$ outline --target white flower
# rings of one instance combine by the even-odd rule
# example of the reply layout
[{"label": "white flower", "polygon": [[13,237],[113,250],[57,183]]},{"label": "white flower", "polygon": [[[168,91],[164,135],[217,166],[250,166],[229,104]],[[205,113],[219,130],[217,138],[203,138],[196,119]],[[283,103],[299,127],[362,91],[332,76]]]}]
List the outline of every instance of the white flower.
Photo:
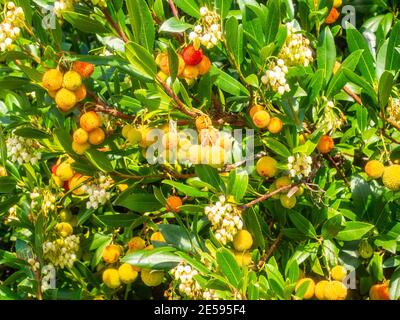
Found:
[{"label": "white flower", "polygon": [[201,16],[203,16],[207,15],[208,11],[207,7],[202,7],[201,6],[200,11]]}]

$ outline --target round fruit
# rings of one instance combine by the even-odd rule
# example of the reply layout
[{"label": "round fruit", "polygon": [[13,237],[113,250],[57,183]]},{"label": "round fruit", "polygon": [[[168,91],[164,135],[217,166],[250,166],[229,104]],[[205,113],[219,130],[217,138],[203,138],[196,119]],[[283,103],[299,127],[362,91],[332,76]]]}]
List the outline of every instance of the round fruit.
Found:
[{"label": "round fruit", "polygon": [[161,232],[157,231],[159,232],[154,232],[151,236],[150,240],[152,241],[165,242],[166,242],[166,241]]},{"label": "round fruit", "polygon": [[49,96],[54,99],[55,99],[56,93],[57,95],[58,90],[54,90],[54,91],[49,90],[47,91]]},{"label": "round fruit", "polygon": [[289,198],[286,194],[282,194],[281,196],[280,194],[280,201],[283,207],[288,208],[286,209],[291,209],[295,206],[297,201],[295,196],[293,195]]},{"label": "round fruit", "polygon": [[268,112],[264,110],[259,110],[261,111],[257,111],[252,118],[253,122],[255,126],[262,129],[268,127],[268,126],[270,122],[270,116]]},{"label": "round fruit", "polygon": [[368,161],[365,167],[365,171],[369,177],[373,179],[377,179],[381,177],[383,174],[384,170],[384,166],[380,161],[376,160],[371,160],[369,161]]},{"label": "round fruit", "polygon": [[105,139],[105,132],[100,128],[95,128],[95,129],[89,132],[88,139],[90,144],[95,145],[99,145],[103,143]]},{"label": "round fruit", "polygon": [[103,283],[108,287],[112,289],[114,289],[118,288],[121,284],[118,270],[113,268],[109,268],[104,271],[102,277]]},{"label": "round fruit", "polygon": [[127,135],[127,139],[131,145],[136,145],[142,141],[142,132],[139,130],[133,127],[128,131]]},{"label": "round fruit", "polygon": [[201,162],[202,156],[202,150],[203,148],[199,145],[191,145],[188,151],[189,161],[194,164],[198,164]]},{"label": "round fruit", "polygon": [[168,211],[173,211],[176,213],[178,213],[180,211],[179,207],[182,206],[182,201],[180,197],[176,196],[170,196],[167,198],[167,202],[166,209]]},{"label": "round fruit", "polygon": [[62,209],[59,213],[59,217],[62,222],[67,222],[71,220],[72,216],[71,212],[67,209]]},{"label": "round fruit", "polygon": [[164,273],[163,271],[159,271],[146,269],[142,269],[141,274],[141,278],[143,282],[146,286],[153,287],[157,286],[161,284],[164,277]]},{"label": "round fruit", "polygon": [[125,263],[121,265],[118,270],[119,277],[122,283],[127,284],[133,283],[137,278],[138,277],[138,273],[133,266],[127,263]]},{"label": "round fruit", "polygon": [[303,195],[304,191],[304,187],[300,186],[299,186],[297,191],[295,192],[295,196],[298,197],[302,195]]},{"label": "round fruit", "polygon": [[200,63],[197,65],[198,69],[199,75],[204,75],[208,73],[211,67],[211,63],[210,59],[206,56],[204,55]]},{"label": "round fruit", "polygon": [[52,178],[56,185],[60,187],[62,187],[64,183],[57,175],[53,174],[52,173]]},{"label": "round fruit", "polygon": [[66,222],[61,222],[56,225],[55,228],[58,234],[63,237],[66,237],[72,234],[73,233],[73,229],[71,225],[72,224],[70,224]]},{"label": "round fruit", "polygon": [[252,256],[250,253],[246,252],[235,252],[234,255],[235,255],[235,259],[239,266],[241,267],[250,265],[252,262]]},{"label": "round fruit", "polygon": [[103,251],[102,256],[103,259],[105,263],[109,264],[114,263],[118,261],[121,254],[121,250],[120,246],[113,244],[109,245],[107,245]]},{"label": "round fruit", "polygon": [[128,246],[129,252],[132,252],[144,249],[146,245],[145,242],[145,240],[140,237],[136,236],[137,237],[133,237],[128,243]]},{"label": "round fruit", "polygon": [[235,250],[240,252],[245,251],[251,248],[253,244],[253,239],[251,233],[246,230],[242,230],[238,231],[234,238],[233,243]]},{"label": "round fruit", "polygon": [[267,128],[270,133],[275,134],[279,134],[282,129],[283,125],[282,121],[278,118],[276,117],[272,117],[270,120],[269,124]]},{"label": "round fruit", "polygon": [[346,278],[347,274],[347,269],[342,266],[339,265],[332,268],[331,273],[331,275],[333,279],[338,281],[342,281]]},{"label": "round fruit", "polygon": [[327,135],[323,135],[320,139],[318,143],[317,148],[321,153],[325,154],[331,152],[334,147],[334,143],[333,139],[329,136]]},{"label": "round fruit", "polygon": [[70,163],[64,162],[57,167],[56,174],[62,181],[66,181],[70,179],[74,176],[74,171],[72,168]]},{"label": "round fruit", "polygon": [[66,112],[70,110],[76,105],[77,101],[77,99],[75,93],[67,89],[63,88],[62,87],[57,93],[55,97],[55,101],[58,107],[61,111]]},{"label": "round fruit", "polygon": [[324,288],[324,298],[327,300],[345,300],[347,296],[347,288],[342,282],[334,280],[336,281],[331,281],[326,284]]},{"label": "round fruit", "polygon": [[339,11],[334,7],[333,7],[329,13],[325,21],[326,24],[331,24],[335,23],[338,19],[340,15]]},{"label": "round fruit", "polygon": [[261,105],[258,104],[254,105],[250,108],[249,113],[250,117],[253,118],[256,112],[261,111],[265,110],[263,109],[265,108]]},{"label": "round fruit", "polygon": [[342,2],[344,1],[341,0],[334,0],[334,2],[333,7],[337,8],[341,6],[342,6]]},{"label": "round fruit", "polygon": [[199,72],[197,66],[187,65],[186,65],[183,71],[182,76],[184,78],[189,80],[193,80],[197,78],[199,74]]},{"label": "round fruit", "polygon": [[[170,75],[169,64],[169,60],[168,53],[164,52],[166,53],[160,53],[156,58],[156,62],[160,68],[163,74],[164,73],[167,77]],[[178,71],[177,73],[178,77],[181,76],[185,67],[185,63],[183,59],[182,55],[178,54]]]},{"label": "round fruit", "polygon": [[369,243],[368,240],[364,239],[363,241],[362,239],[359,245],[359,249],[358,250],[361,257],[365,259],[369,259],[373,254],[374,251],[372,247]]},{"label": "round fruit", "polygon": [[90,77],[94,71],[94,65],[86,62],[77,61],[73,63],[72,70],[78,73],[83,79]]},{"label": "round fruit", "polygon": [[296,285],[295,287],[296,295],[299,290],[301,286],[302,290],[305,286],[306,288],[306,290],[303,296],[304,299],[311,299],[314,295],[315,288],[315,284],[313,280],[310,278],[304,278],[300,280],[299,280]]},{"label": "round fruit", "polygon": [[183,50],[182,55],[184,61],[186,65],[194,66],[199,64],[202,61],[203,57],[203,53],[201,49],[197,50],[195,49],[193,45],[189,45]]},{"label": "round fruit", "polygon": [[[84,193],[84,192],[81,187],[80,185],[82,184],[90,178],[89,176],[85,176],[79,173],[77,173],[69,180],[68,187],[69,185],[69,190],[72,190],[72,193],[75,195],[83,195]],[[77,188],[77,186],[80,186],[80,187]]]},{"label": "round fruit", "polygon": [[195,125],[198,131],[200,131],[204,129],[208,129],[211,125],[212,127],[212,122],[209,116],[205,115],[203,115],[198,117],[197,117],[195,121]]},{"label": "round fruit", "polygon": [[45,72],[42,78],[42,82],[44,87],[50,91],[54,91],[58,90],[62,87],[63,79],[63,74],[57,69],[52,69]]},{"label": "round fruit", "polygon": [[206,146],[205,148],[204,155],[203,159],[204,163],[214,167],[219,167],[223,165],[225,160],[225,149],[217,145],[212,145],[214,146]]},{"label": "round fruit", "polygon": [[291,179],[287,176],[283,176],[276,179],[275,183],[276,189],[279,189],[286,186],[290,185],[292,183]]},{"label": "round fruit", "polygon": [[319,281],[315,286],[315,297],[319,300],[325,300],[325,288],[329,283],[329,281],[325,280],[321,280],[323,281]]},{"label": "round fruit", "polygon": [[259,175],[265,177],[272,177],[276,175],[277,171],[277,161],[271,157],[267,156],[266,156],[259,159],[256,164],[256,170]]},{"label": "round fruit", "polygon": [[385,283],[377,284],[371,286],[369,293],[370,300],[390,300],[389,291],[389,286],[387,282],[383,282]]},{"label": "round fruit", "polygon": [[77,90],[81,87],[82,83],[82,79],[78,72],[73,71],[69,71],[65,73],[63,79],[63,86],[67,89],[72,91],[76,91]]},{"label": "round fruit", "polygon": [[88,143],[79,144],[74,141],[73,140],[72,147],[73,151],[79,155],[83,155],[90,147],[90,144]]},{"label": "round fruit", "polygon": [[89,137],[88,133],[85,130],[81,128],[80,128],[76,130],[73,135],[73,141],[79,144],[83,144],[86,143]]},{"label": "round fruit", "polygon": [[75,93],[77,101],[79,102],[85,99],[87,95],[87,91],[85,86],[83,85],[82,85],[73,93]]},{"label": "round fruit", "polygon": [[88,132],[89,132],[99,127],[101,123],[100,118],[97,113],[93,111],[91,111],[84,113],[80,118],[80,124],[81,128],[82,128]]},{"label": "round fruit", "polygon": [[128,134],[130,130],[134,128],[132,125],[128,124],[126,125],[122,128],[122,133],[121,131],[122,136],[126,139],[128,138]]},{"label": "round fruit", "polygon": [[139,130],[141,133],[141,140],[138,145],[144,148],[150,146],[157,141],[157,135],[153,135],[152,131],[153,129],[154,128],[146,127],[143,126],[139,128]]},{"label": "round fruit", "polygon": [[400,165],[396,164],[386,167],[385,167],[382,178],[383,184],[389,189],[393,191],[395,191],[400,190]]}]

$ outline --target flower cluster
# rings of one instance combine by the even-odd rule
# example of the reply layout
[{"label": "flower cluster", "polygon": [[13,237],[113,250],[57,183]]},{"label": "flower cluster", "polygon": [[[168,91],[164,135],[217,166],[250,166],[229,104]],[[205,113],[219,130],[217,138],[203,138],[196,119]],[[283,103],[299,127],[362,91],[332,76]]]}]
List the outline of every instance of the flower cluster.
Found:
[{"label": "flower cluster", "polygon": [[74,2],[79,2],[79,0],[59,0],[54,2],[54,14],[60,19],[61,19],[64,12],[67,11],[73,11],[74,7]]},{"label": "flower cluster", "polygon": [[299,65],[308,66],[313,60],[313,53],[310,47],[310,41],[300,33],[296,29],[292,23],[287,24],[288,35],[285,43],[283,47],[280,52],[278,57],[284,60],[286,65],[291,66],[295,66]]},{"label": "flower cluster", "polygon": [[287,83],[286,76],[288,69],[283,59],[278,59],[270,62],[269,67],[264,76],[262,76],[261,80],[267,87],[275,92],[277,92],[282,95],[286,92],[290,92],[290,87]]},{"label": "flower cluster", "polygon": [[191,299],[217,300],[218,300],[218,296],[216,294],[215,290],[209,289],[203,290],[198,282],[194,278],[195,275],[198,275],[198,271],[194,269],[189,265],[185,263],[181,263],[171,271],[174,277],[179,283],[178,289],[181,294],[186,296]]},{"label": "flower cluster", "polygon": [[304,177],[308,177],[311,172],[312,166],[312,159],[311,157],[304,154],[297,154],[294,156],[290,156],[288,159],[288,165],[289,173],[291,177],[295,177],[296,176],[300,178]]},{"label": "flower cluster", "polygon": [[59,266],[61,268],[67,267],[71,268],[76,260],[76,254],[79,249],[79,237],[75,235],[70,235],[70,236],[63,238],[56,239],[55,241],[48,241],[43,244],[43,250],[44,258],[52,263],[55,267]]},{"label": "flower cluster", "polygon": [[388,104],[387,108],[387,112],[389,116],[389,119],[393,121],[398,122],[400,123],[400,99],[394,98],[390,98]]},{"label": "flower cluster", "polygon": [[55,286],[56,272],[55,268],[52,264],[48,264],[44,266],[41,271],[42,275],[42,280],[41,287],[42,291],[45,291],[49,289],[55,289],[54,284]]},{"label": "flower cluster", "polygon": [[340,117],[336,114],[335,110],[341,114],[342,116],[342,113],[340,109],[336,108],[334,102],[326,99],[325,97],[322,111],[323,109],[323,114],[320,114],[319,119],[320,119],[317,127],[323,131],[325,132],[334,131],[335,131],[341,127],[344,121],[344,118]]},{"label": "flower cluster", "polygon": [[38,144],[31,139],[24,138],[16,135],[12,134],[7,140],[7,147],[8,155],[12,162],[17,162],[20,164],[27,163],[36,164],[41,158],[41,153],[37,151]]},{"label": "flower cluster", "polygon": [[41,211],[46,215],[50,212],[55,210],[56,206],[56,195],[52,194],[50,190],[44,189],[42,190],[38,188],[35,188],[33,192],[30,193],[31,202],[30,206],[32,210],[32,212],[36,212]]},{"label": "flower cluster", "polygon": [[241,211],[233,204],[229,203],[225,203],[226,200],[224,196],[220,196],[218,201],[213,205],[205,207],[205,212],[208,218],[211,222],[213,230],[215,230],[215,238],[219,241],[224,245],[229,242],[232,241],[237,232],[242,229],[243,225],[243,221],[241,215]]},{"label": "flower cluster", "polygon": [[30,258],[26,261],[31,265],[32,271],[36,272],[34,271],[37,271],[40,267],[40,265],[38,261],[33,258]]},{"label": "flower cluster", "polygon": [[218,44],[218,42],[222,40],[222,35],[220,23],[220,16],[214,11],[209,10],[207,7],[200,7],[200,13],[202,17],[200,23],[194,27],[194,31],[189,34],[189,39],[194,42],[192,43],[197,51],[200,47],[200,45],[204,45],[208,50]]},{"label": "flower cluster", "polygon": [[24,25],[25,15],[23,10],[21,7],[17,7],[13,2],[8,2],[6,5],[6,11],[5,9],[4,20],[0,24],[0,53],[7,50],[11,50],[13,47],[13,42],[19,37],[21,30],[20,28]]},{"label": "flower cluster", "polygon": [[93,3],[92,4],[101,8],[106,8],[107,6],[107,1],[105,0],[89,0]]},{"label": "flower cluster", "polygon": [[89,195],[89,199],[85,206],[89,209],[91,208],[96,209],[101,205],[103,205],[111,198],[111,193],[107,191],[111,186],[113,184],[113,180],[109,177],[101,175],[97,180],[89,184],[84,185],[80,188],[83,192]]}]

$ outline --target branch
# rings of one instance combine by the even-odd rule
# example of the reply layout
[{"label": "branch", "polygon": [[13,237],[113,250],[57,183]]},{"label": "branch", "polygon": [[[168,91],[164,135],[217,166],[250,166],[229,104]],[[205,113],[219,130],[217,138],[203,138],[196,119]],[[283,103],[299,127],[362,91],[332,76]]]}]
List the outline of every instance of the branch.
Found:
[{"label": "branch", "polygon": [[324,154],[324,157],[335,167],[337,171],[343,179],[348,186],[350,186],[350,184],[344,173],[342,171],[338,166],[331,156],[328,154]]},{"label": "branch", "polygon": [[168,0],[169,4],[170,7],[174,16],[175,17],[179,20],[178,10],[177,9],[173,2],[173,0]]},{"label": "branch", "polygon": [[283,233],[281,231],[278,236],[275,240],[266,254],[262,257],[261,258],[258,264],[258,269],[261,269],[269,258],[273,253],[276,249],[283,237]]},{"label": "branch", "polygon": [[356,94],[355,94],[346,84],[343,88],[344,91],[350,96],[359,104],[362,106],[363,106],[363,103],[360,97]]},{"label": "branch", "polygon": [[224,172],[229,171],[236,168],[241,166],[247,162],[247,161],[251,160],[255,160],[260,158],[266,155],[266,152],[264,151],[262,151],[258,153],[257,154],[250,158],[245,159],[232,164],[228,164],[221,170]]},{"label": "branch", "polygon": [[107,21],[111,24],[114,29],[118,34],[122,40],[126,43],[130,42],[129,41],[129,40],[125,34],[121,29],[118,24],[114,21],[110,14],[110,13],[107,8],[102,9],[102,11],[105,16]]}]

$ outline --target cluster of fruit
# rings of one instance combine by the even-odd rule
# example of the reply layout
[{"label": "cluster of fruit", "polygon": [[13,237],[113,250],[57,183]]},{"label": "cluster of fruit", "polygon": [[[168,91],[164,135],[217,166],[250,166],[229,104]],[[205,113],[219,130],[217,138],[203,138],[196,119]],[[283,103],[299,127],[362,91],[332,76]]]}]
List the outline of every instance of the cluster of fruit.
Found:
[{"label": "cluster of fruit", "polygon": [[271,117],[269,113],[265,108],[265,107],[259,104],[256,104],[250,108],[249,113],[250,116],[254,124],[257,128],[263,129],[267,129],[270,133],[274,134],[278,134],[282,130],[283,124],[281,120],[277,117]]},{"label": "cluster of fruit", "polygon": [[252,262],[252,257],[250,252],[247,251],[251,249],[251,248],[253,244],[253,238],[250,232],[244,229],[239,231],[238,232],[235,236],[233,242],[233,246],[235,250],[234,253],[235,258],[239,266],[241,266],[241,267],[250,265]]},{"label": "cluster of fruit", "polygon": [[42,78],[42,86],[47,89],[49,95],[54,98],[59,109],[64,112],[67,112],[74,108],[77,103],[85,99],[87,94],[86,86],[82,82],[83,79],[90,77],[94,70],[94,65],[88,63],[76,61],[72,64],[72,68],[64,73],[59,68],[55,69],[51,69],[45,72]]},{"label": "cluster of fruit", "polygon": [[[189,45],[183,49],[182,53],[178,53],[178,68],[177,75],[179,78],[183,78],[189,81],[196,79],[201,76],[209,72],[211,66],[211,62],[209,58],[205,55],[203,53],[202,49],[196,50],[193,45]],[[160,69],[159,77],[164,80],[170,75],[170,66],[168,53],[164,52],[157,55],[156,62]]]},{"label": "cluster of fruit", "polygon": [[84,154],[87,149],[90,148],[90,145],[99,145],[103,143],[105,139],[106,135],[103,129],[100,128],[101,120],[98,114],[94,111],[90,111],[84,113],[80,118],[80,128],[73,132],[73,139],[72,148],[76,153],[80,155]]},{"label": "cluster of fruit", "polygon": [[338,19],[340,15],[340,13],[338,10],[342,5],[342,0],[334,0],[333,6],[331,10],[325,20],[326,25],[327,24],[331,24],[335,23]]},{"label": "cluster of fruit", "polygon": [[375,160],[371,160],[366,163],[364,170],[371,179],[378,179],[382,178],[382,183],[383,181],[384,186],[393,191],[397,191],[400,190],[400,164],[392,164],[385,167],[381,161]]},{"label": "cluster of fruit", "polygon": [[70,158],[62,162],[59,158],[56,164],[53,165],[51,169],[53,179],[58,186],[62,187],[66,190],[70,190],[75,195],[82,195],[83,193],[80,186],[86,181],[91,178],[89,176],[85,176],[81,174],[76,172],[72,167],[74,160]]}]

